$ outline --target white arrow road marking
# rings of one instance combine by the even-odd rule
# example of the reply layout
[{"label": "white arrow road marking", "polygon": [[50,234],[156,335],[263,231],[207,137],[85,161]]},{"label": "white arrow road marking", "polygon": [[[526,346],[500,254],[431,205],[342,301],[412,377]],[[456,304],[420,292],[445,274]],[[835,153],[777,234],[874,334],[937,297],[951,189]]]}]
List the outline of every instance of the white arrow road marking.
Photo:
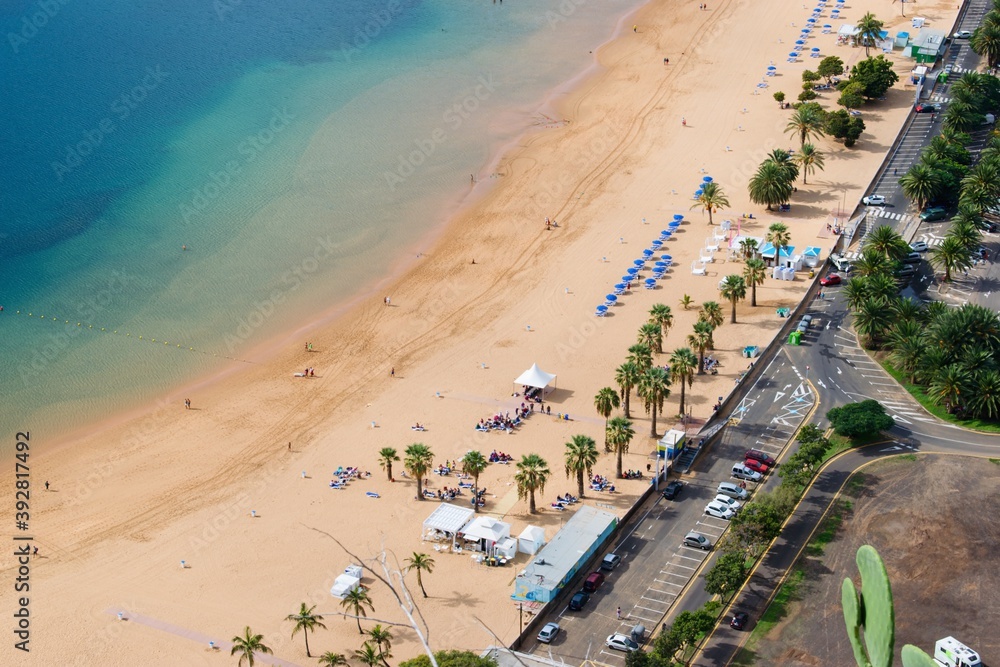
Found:
[{"label": "white arrow road marking", "polygon": [[826,388],[827,388],[825,384],[822,380],[818,379],[817,380],[817,384],[825,389]]},{"label": "white arrow road marking", "polygon": [[775,398],[773,402],[776,402],[785,395],[785,392],[776,392],[776,394]]},{"label": "white arrow road marking", "polygon": [[837,367],[837,374],[840,375],[842,374],[842,371],[840,367]]}]

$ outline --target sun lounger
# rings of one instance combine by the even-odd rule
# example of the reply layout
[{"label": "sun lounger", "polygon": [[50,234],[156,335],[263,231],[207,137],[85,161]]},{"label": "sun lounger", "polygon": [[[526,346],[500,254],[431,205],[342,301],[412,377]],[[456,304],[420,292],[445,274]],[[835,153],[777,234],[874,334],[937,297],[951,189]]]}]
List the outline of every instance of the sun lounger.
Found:
[{"label": "sun lounger", "polygon": [[370,497],[371,498],[379,498],[380,496],[381,495],[375,492],[369,491],[367,493],[366,491],[366,496]]}]

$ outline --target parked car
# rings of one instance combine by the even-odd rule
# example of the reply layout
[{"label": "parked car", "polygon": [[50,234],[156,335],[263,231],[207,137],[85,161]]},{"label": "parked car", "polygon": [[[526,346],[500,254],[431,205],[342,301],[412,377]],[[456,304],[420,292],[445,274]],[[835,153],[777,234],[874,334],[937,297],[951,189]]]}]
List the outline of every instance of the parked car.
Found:
[{"label": "parked car", "polygon": [[588,593],[592,593],[598,590],[605,580],[605,575],[599,571],[597,572],[593,572],[585,579],[582,590]]},{"label": "parked car", "polygon": [[941,104],[923,103],[918,103],[914,108],[915,113],[935,113],[941,110]]},{"label": "parked car", "polygon": [[904,280],[909,281],[916,273],[916,268],[912,265],[908,264],[901,267],[896,273],[896,278],[899,280]]},{"label": "parked car", "polygon": [[920,213],[919,217],[921,221],[929,222],[942,220],[947,217],[947,210],[942,207],[929,207]]},{"label": "parked car", "polygon": [[742,506],[742,504],[736,500],[724,494],[716,494],[715,501],[726,505],[736,513]]},{"label": "parked car", "polygon": [[537,637],[538,641],[548,644],[552,642],[560,632],[560,626],[554,622],[549,622],[542,628]]},{"label": "parked car", "polygon": [[910,247],[912,251],[919,253],[928,252],[928,246],[926,242],[922,241],[916,241],[912,243],[911,242]]},{"label": "parked car", "polygon": [[745,500],[750,496],[747,490],[731,482],[721,482],[717,488],[717,493],[739,500]]},{"label": "parked car", "polygon": [[705,510],[705,514],[718,518],[729,520],[734,516],[735,512],[728,504],[718,501],[713,500],[706,505]]},{"label": "parked car", "polygon": [[748,624],[749,616],[746,612],[735,612],[730,622],[730,627],[739,630],[744,630]]},{"label": "parked car", "polygon": [[668,483],[662,492],[663,499],[674,500],[680,493],[683,488],[683,483],[677,479]]},{"label": "parked car", "polygon": [[831,254],[830,259],[834,267],[841,273],[850,273],[851,269],[850,263],[843,255],[837,254]]},{"label": "parked car", "polygon": [[607,554],[603,559],[601,565],[601,569],[608,571],[615,569],[620,563],[622,559],[620,555],[614,554]]},{"label": "parked car", "polygon": [[953,36],[954,39],[967,39],[971,38],[972,33],[968,30],[960,30],[955,32]]},{"label": "parked car", "polygon": [[765,464],[759,461],[752,459],[746,459],[744,462],[745,467],[746,467],[753,471],[763,474],[767,473],[770,468]]},{"label": "parked car", "polygon": [[732,466],[731,476],[735,478],[745,480],[757,482],[762,478],[761,473],[753,471],[742,463],[738,463]]},{"label": "parked car", "polygon": [[875,206],[886,206],[886,198],[881,195],[874,194],[864,197],[862,200],[864,205]]},{"label": "parked car", "polygon": [[707,551],[711,549],[711,541],[704,535],[695,531],[691,531],[684,536],[682,544],[685,546],[702,549]]},{"label": "parked car", "polygon": [[616,633],[607,637],[605,644],[612,649],[621,651],[630,652],[635,651],[639,649],[639,645],[629,637],[620,633]]},{"label": "parked car", "polygon": [[774,467],[777,463],[775,459],[764,452],[756,449],[748,449],[745,454],[745,459],[749,459],[758,461],[769,467]]},{"label": "parked car", "polygon": [[828,286],[837,285],[841,284],[842,280],[841,275],[834,273],[832,273],[820,279],[820,286]]},{"label": "parked car", "polygon": [[568,605],[570,610],[577,611],[581,610],[590,599],[590,594],[584,591],[580,591],[572,597]]},{"label": "parked car", "polygon": [[901,260],[905,264],[916,264],[920,262],[922,258],[919,252],[914,251],[910,253]]}]

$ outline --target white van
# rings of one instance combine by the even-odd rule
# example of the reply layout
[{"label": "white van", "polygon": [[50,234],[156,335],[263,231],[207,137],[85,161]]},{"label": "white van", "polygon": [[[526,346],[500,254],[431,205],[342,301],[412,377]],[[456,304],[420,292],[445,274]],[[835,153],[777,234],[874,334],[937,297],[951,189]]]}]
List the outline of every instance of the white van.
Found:
[{"label": "white van", "polygon": [[841,273],[849,273],[851,270],[851,266],[848,260],[844,256],[837,254],[831,254],[830,259],[834,267]]},{"label": "white van", "polygon": [[723,482],[718,485],[717,493],[738,500],[746,500],[750,494],[746,490],[731,482]]},{"label": "white van", "polygon": [[738,479],[747,480],[756,482],[763,478],[761,474],[748,468],[742,463],[738,463],[732,466],[731,476]]}]

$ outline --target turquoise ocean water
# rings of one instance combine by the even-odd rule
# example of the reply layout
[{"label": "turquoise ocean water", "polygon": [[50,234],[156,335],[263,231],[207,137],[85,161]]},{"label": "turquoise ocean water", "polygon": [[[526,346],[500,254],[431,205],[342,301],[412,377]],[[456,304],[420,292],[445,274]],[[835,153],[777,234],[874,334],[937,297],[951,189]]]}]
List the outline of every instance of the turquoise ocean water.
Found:
[{"label": "turquoise ocean water", "polygon": [[507,0],[373,0],[17,0],[0,5],[0,91],[0,306],[0,448],[21,429],[43,438],[157,399],[170,387],[232,365],[264,340],[296,327],[387,275],[469,190],[469,174],[485,169],[493,152],[528,126],[546,93],[592,63],[591,50],[610,37],[619,17],[641,3],[637,0]]}]

